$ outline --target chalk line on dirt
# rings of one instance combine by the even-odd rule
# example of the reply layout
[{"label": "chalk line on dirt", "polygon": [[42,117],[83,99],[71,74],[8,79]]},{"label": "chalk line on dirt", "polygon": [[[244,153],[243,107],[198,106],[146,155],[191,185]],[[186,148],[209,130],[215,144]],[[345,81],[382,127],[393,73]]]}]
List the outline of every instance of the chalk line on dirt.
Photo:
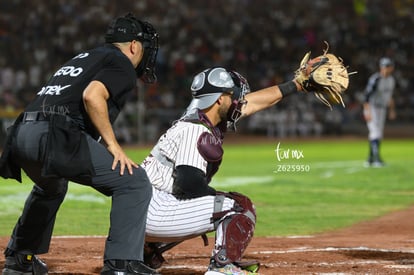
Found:
[{"label": "chalk line on dirt", "polygon": [[273,250],[261,251],[251,252],[251,254],[282,254],[293,253],[314,252],[321,252],[342,251],[366,251],[377,252],[398,253],[414,253],[414,250],[402,250],[384,249],[380,249],[364,247],[333,247],[317,248],[301,247],[297,247],[299,248],[284,250]]}]

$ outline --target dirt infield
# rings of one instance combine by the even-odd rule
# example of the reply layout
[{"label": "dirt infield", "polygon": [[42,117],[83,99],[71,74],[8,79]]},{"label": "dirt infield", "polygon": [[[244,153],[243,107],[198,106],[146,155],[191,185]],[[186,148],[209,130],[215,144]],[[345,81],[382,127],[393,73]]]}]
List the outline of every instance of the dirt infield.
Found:
[{"label": "dirt infield", "polygon": [[[332,232],[310,236],[274,237],[254,238],[245,255],[245,259],[258,259],[262,264],[260,274],[414,274],[414,206],[405,210],[389,214],[376,220],[364,222],[348,228]],[[102,257],[104,241],[104,237],[55,237],[52,241],[50,252],[42,257],[48,264],[51,274],[99,274],[102,264]],[[185,242],[164,254],[167,261],[159,271],[164,275],[193,275],[204,274],[209,258],[210,252],[214,242],[211,238],[209,246],[204,247],[200,238]],[[1,237],[0,242],[0,250],[3,250],[7,242],[8,238]],[[4,257],[0,256],[0,266],[4,266]]]}]

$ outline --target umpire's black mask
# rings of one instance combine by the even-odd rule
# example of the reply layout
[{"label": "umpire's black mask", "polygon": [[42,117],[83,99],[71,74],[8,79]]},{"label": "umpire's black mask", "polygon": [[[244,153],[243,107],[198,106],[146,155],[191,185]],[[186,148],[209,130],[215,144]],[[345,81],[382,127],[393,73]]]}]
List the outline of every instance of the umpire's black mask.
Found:
[{"label": "umpire's black mask", "polygon": [[149,22],[138,20],[133,14],[129,13],[126,15],[115,19],[110,25],[105,36],[105,43],[128,42],[134,40],[140,41],[143,46],[143,56],[141,61],[136,68],[137,77],[141,78],[146,83],[153,83],[156,81],[155,66],[159,45],[158,44],[158,35],[154,27]]}]

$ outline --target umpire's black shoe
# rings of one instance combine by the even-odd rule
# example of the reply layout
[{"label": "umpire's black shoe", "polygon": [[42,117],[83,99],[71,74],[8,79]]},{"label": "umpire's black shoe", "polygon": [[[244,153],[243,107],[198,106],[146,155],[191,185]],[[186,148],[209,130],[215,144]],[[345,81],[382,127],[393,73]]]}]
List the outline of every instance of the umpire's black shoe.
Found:
[{"label": "umpire's black shoe", "polygon": [[47,265],[34,255],[26,254],[14,253],[13,251],[12,255],[6,256],[5,266],[2,272],[2,275],[48,275],[48,270]]},{"label": "umpire's black shoe", "polygon": [[131,275],[135,274],[146,275],[162,275],[155,270],[147,266],[141,261],[135,261],[115,260],[106,260],[100,274],[103,275]]}]

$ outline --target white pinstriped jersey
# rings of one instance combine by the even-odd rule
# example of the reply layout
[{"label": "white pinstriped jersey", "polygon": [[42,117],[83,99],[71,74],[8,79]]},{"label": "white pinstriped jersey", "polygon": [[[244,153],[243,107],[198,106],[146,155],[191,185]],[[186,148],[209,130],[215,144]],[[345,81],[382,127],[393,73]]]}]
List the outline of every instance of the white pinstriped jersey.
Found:
[{"label": "white pinstriped jersey", "polygon": [[[216,198],[215,196],[209,195],[191,199],[179,200],[172,195],[172,190],[174,181],[173,170],[173,166],[186,165],[195,167],[207,174],[207,161],[202,157],[197,148],[197,143],[202,133],[207,132],[212,133],[207,127],[200,123],[195,123],[183,121],[179,121],[161,136],[157,144],[152,151],[152,155],[148,156],[143,162],[141,166],[145,169],[150,180],[153,186],[153,195],[148,210],[147,216],[146,237],[147,241],[162,242],[178,241],[183,240],[214,231],[214,224],[212,220]],[[233,208],[234,200],[229,198],[225,198],[221,211],[227,211]],[[222,230],[218,230],[216,243],[220,244],[223,237]],[[234,214],[233,210],[225,216]]]},{"label": "white pinstriped jersey", "polygon": [[[212,195],[208,195],[192,199],[180,200],[175,197],[172,193],[174,178],[174,167],[182,165],[188,165],[199,169],[208,175],[208,163],[199,152],[198,147],[198,142],[201,135],[206,132],[212,134],[211,130],[201,122],[197,123],[194,115],[195,122],[180,120],[173,125],[166,133],[162,135],[151,152],[151,155],[146,158],[141,165],[146,171],[150,181],[153,186],[153,195],[148,210],[147,216],[146,237],[147,241],[164,242],[183,240],[214,231],[215,227],[212,221],[213,214],[215,210],[216,196]],[[231,210],[234,204],[234,200],[230,198],[225,198],[222,206],[221,211],[226,211]],[[221,245],[223,237],[223,232],[221,223],[216,233],[216,244]],[[234,214],[234,211],[230,211],[226,216]]]},{"label": "white pinstriped jersey", "polygon": [[183,121],[178,121],[164,134],[160,138],[151,153],[143,162],[141,166],[145,169],[150,180],[150,181],[156,189],[171,193],[172,191],[174,179],[173,174],[174,167],[181,165],[185,165],[192,166],[201,170],[206,174],[207,165],[207,161],[202,157],[197,149],[197,142],[200,136],[203,132],[207,132],[211,133],[209,129],[202,124]]}]

